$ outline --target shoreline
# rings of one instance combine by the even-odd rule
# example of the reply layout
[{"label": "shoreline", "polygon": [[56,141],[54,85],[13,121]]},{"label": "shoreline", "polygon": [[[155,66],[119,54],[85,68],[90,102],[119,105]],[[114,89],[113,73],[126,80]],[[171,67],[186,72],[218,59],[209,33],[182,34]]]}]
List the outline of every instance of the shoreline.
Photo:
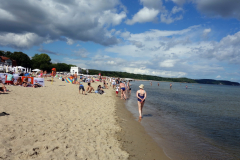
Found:
[{"label": "shoreline", "polygon": [[[117,121],[118,125],[123,129],[121,131],[117,133],[117,140],[121,142],[121,148],[129,154],[129,160],[141,160],[139,159],[148,160],[160,159],[163,160],[170,160],[170,158],[166,156],[166,155],[163,150],[152,138],[146,131],[142,125],[137,121],[135,119],[133,115],[130,111],[128,111],[125,105],[123,99],[122,101],[119,97],[115,97],[116,113],[117,117]],[[137,107],[136,110],[137,112]]]}]

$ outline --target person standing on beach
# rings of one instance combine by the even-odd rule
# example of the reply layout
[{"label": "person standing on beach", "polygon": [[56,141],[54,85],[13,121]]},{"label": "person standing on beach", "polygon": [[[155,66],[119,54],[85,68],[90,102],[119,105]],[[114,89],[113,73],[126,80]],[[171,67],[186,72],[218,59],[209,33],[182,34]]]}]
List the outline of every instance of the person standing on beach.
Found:
[{"label": "person standing on beach", "polygon": [[136,97],[138,98],[138,103],[139,115],[139,119],[143,118],[142,117],[142,111],[145,101],[145,100],[147,96],[147,94],[145,90],[144,91],[144,86],[142,83],[139,87],[139,89],[136,93]]},{"label": "person standing on beach", "polygon": [[113,87],[113,90],[116,85],[115,78],[113,76],[112,81],[112,89]]},{"label": "person standing on beach", "polygon": [[7,79],[6,84],[9,85],[13,85],[14,77],[13,78],[13,73],[11,71],[10,74],[7,75]]},{"label": "person standing on beach", "polygon": [[73,83],[74,84],[78,83],[77,82],[77,73],[76,71],[73,77],[74,78]]},{"label": "person standing on beach", "polygon": [[129,80],[127,84],[128,92],[130,95],[131,93],[130,82]]},{"label": "person standing on beach", "polygon": [[46,78],[47,78],[47,71],[45,70],[43,74],[43,77]]},{"label": "person standing on beach", "polygon": [[119,86],[116,86],[116,98],[118,96],[119,88]]},{"label": "person standing on beach", "polygon": [[79,93],[80,95],[80,90],[82,90],[82,95],[84,91],[84,95],[86,95],[85,91],[84,86],[81,81],[80,83],[79,81],[80,86],[79,84]]},{"label": "person standing on beach", "polygon": [[124,82],[123,84],[121,80],[120,82],[119,86],[120,84],[121,94],[121,99],[126,99],[124,100],[128,99],[126,97],[126,87]]}]

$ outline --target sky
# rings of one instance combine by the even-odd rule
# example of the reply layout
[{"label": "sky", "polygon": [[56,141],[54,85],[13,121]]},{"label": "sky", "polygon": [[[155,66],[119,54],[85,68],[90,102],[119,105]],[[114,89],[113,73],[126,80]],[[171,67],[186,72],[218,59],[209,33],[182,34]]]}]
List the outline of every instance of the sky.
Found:
[{"label": "sky", "polygon": [[21,51],[27,54],[31,59],[35,54],[46,53],[51,57],[53,63],[62,63],[73,64],[86,69],[95,69],[109,71],[119,71],[140,74],[144,74],[165,77],[185,77],[195,79],[205,79],[228,80],[240,83],[240,0],[20,0],[0,0],[0,50],[9,51]]}]

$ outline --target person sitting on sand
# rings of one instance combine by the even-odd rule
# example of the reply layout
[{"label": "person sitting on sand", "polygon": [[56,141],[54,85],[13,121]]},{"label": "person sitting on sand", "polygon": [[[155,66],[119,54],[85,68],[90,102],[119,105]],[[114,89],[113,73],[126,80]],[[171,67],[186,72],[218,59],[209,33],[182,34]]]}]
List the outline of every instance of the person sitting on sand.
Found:
[{"label": "person sitting on sand", "polygon": [[84,91],[84,95],[86,95],[84,87],[82,83],[82,82],[79,81],[79,85],[80,83],[79,88],[79,93],[80,95],[80,90],[82,90],[82,95]]},{"label": "person sitting on sand", "polygon": [[40,84],[36,82],[34,85],[31,86],[34,88],[42,87],[42,85],[40,85]]},{"label": "person sitting on sand", "polygon": [[0,89],[0,93],[6,93],[7,91],[7,90],[5,86],[2,82],[2,80],[0,80],[0,87],[1,85]]},{"label": "person sitting on sand", "polygon": [[28,82],[28,78],[27,77],[25,78],[24,79],[22,83],[22,86],[24,87],[33,86],[29,83],[31,82]]},{"label": "person sitting on sand", "polygon": [[109,89],[108,88],[106,81],[107,80],[103,80],[103,82],[105,89]]},{"label": "person sitting on sand", "polygon": [[23,82],[21,77],[18,77],[17,81],[13,84],[15,85],[22,85]]},{"label": "person sitting on sand", "polygon": [[100,84],[97,89],[97,91],[99,94],[103,94],[104,92],[103,88],[102,88]]},{"label": "person sitting on sand", "polygon": [[92,93],[90,92],[94,90],[92,86],[91,87],[91,83],[88,83],[88,85],[86,91],[86,92],[90,93]]}]

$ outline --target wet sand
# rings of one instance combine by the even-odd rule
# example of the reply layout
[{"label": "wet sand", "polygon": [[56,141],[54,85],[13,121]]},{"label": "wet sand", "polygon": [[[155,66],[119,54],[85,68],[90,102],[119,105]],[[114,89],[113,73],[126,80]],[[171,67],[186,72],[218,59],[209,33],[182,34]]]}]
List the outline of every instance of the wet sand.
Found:
[{"label": "wet sand", "polygon": [[[143,127],[140,123],[140,122],[136,121],[134,116],[127,109],[124,104],[124,101],[119,99],[119,98],[120,97],[116,98],[117,114],[118,119],[117,120],[122,129],[122,131],[117,133],[118,140],[121,140],[122,144],[122,148],[129,153],[129,159],[132,160],[170,160],[165,154],[162,149],[158,145],[147,133]],[[138,112],[137,107],[136,105],[136,112]]]}]

